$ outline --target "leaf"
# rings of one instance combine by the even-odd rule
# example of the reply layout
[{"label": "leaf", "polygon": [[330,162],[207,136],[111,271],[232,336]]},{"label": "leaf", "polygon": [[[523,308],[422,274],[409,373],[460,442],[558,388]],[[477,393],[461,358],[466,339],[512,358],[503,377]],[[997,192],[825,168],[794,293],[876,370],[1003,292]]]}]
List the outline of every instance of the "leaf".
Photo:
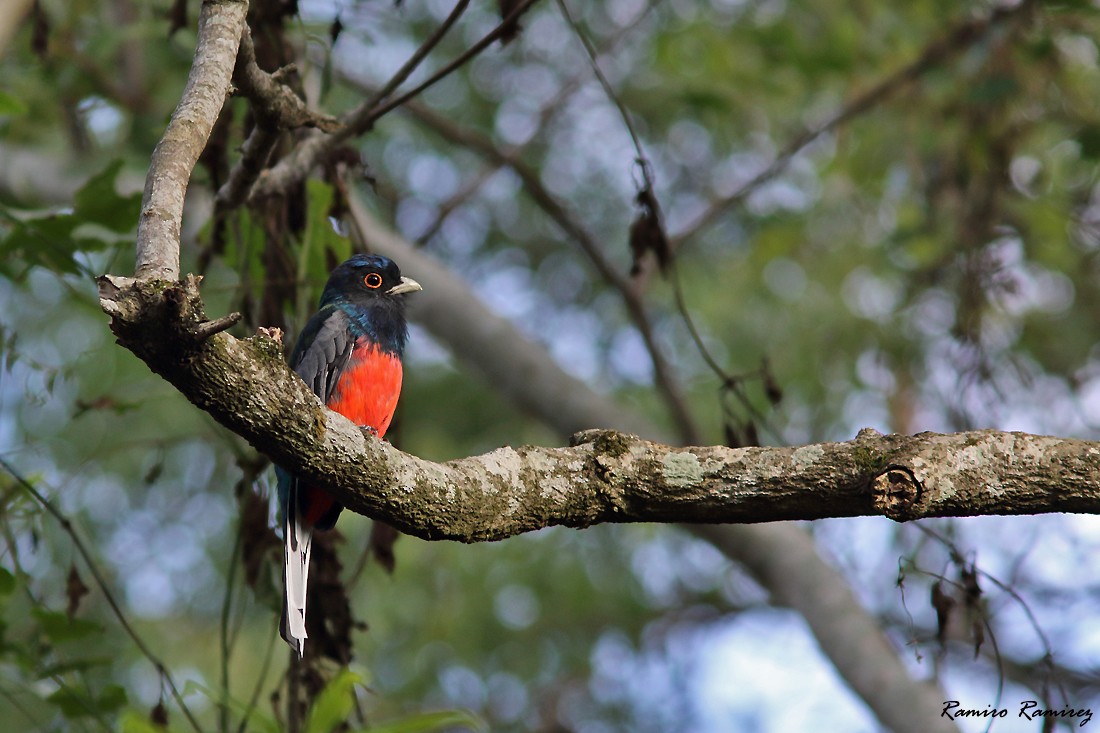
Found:
[{"label": "leaf", "polygon": [[102,692],[97,699],[98,708],[103,712],[113,712],[124,706],[127,702],[127,695],[125,689],[118,685],[108,685]]},{"label": "leaf", "polygon": [[964,601],[973,643],[975,660],[978,657],[985,638],[984,629],[984,611],[981,603],[982,591],[978,582],[978,573],[975,566],[971,564],[963,567],[960,571],[960,581],[964,589]]},{"label": "leaf", "polygon": [[661,272],[666,274],[672,262],[672,250],[664,229],[659,204],[648,182],[637,194],[636,202],[641,210],[629,229],[629,242],[633,265],[631,271],[631,276],[637,276],[641,270],[641,262],[647,253],[654,253]]},{"label": "leaf", "polygon": [[78,274],[79,269],[73,259],[76,244],[71,235],[78,223],[71,214],[54,212],[16,212],[6,209],[0,212],[10,219],[12,225],[6,237],[0,240],[0,254],[19,254],[30,265],[57,269],[67,273]]},{"label": "leaf", "polygon": [[932,587],[931,592],[931,605],[935,609],[937,617],[937,638],[941,646],[945,644],[948,625],[953,608],[957,602],[952,596],[945,592],[941,581],[937,581]]},{"label": "leaf", "polygon": [[362,681],[361,676],[347,669],[343,669],[329,682],[316,698],[310,710],[306,729],[306,733],[328,733],[344,722],[349,716],[354,705],[354,686]]},{"label": "leaf", "polygon": [[160,726],[155,723],[145,716],[133,710],[128,710],[121,716],[120,725],[120,729],[121,733],[165,733],[165,727]]},{"label": "leaf", "polygon": [[396,559],[393,548],[401,533],[390,525],[376,519],[372,524],[369,542],[370,551],[375,560],[385,569],[387,573],[392,575],[395,569]]},{"label": "leaf", "polygon": [[120,159],[112,162],[104,170],[90,178],[76,193],[74,199],[75,206],[74,217],[82,223],[96,223],[118,234],[128,233],[135,228],[139,218],[141,197],[139,194],[124,196],[119,195],[116,189],[116,180],[124,162]]},{"label": "leaf", "polygon": [[1085,125],[1077,134],[1076,138],[1081,148],[1081,155],[1091,160],[1095,160],[1100,157],[1100,126],[1096,125]]},{"label": "leaf", "polygon": [[0,567],[0,595],[7,595],[14,591],[16,584],[15,576],[8,570],[6,568]]},{"label": "leaf", "polygon": [[21,100],[0,89],[0,115],[10,115],[15,116],[27,114],[28,109],[25,103]]},{"label": "leaf", "polygon": [[107,685],[98,696],[80,694],[71,688],[62,688],[48,696],[45,700],[58,707],[63,716],[67,718],[76,718],[114,712],[126,704],[127,698],[125,690],[117,685]]},{"label": "leaf", "polygon": [[997,75],[981,80],[971,86],[968,91],[968,101],[976,105],[992,104],[1005,102],[1008,98],[1019,91],[1019,84],[1013,77]]},{"label": "leaf", "polygon": [[54,643],[61,643],[85,638],[103,631],[103,627],[96,623],[85,619],[71,618],[64,613],[51,611],[41,608],[33,608],[31,614],[37,621],[43,633]]},{"label": "leaf", "polygon": [[427,733],[458,728],[480,731],[487,730],[487,726],[481,720],[471,713],[466,711],[457,710],[417,714],[365,729],[360,733]]},{"label": "leaf", "polygon": [[105,667],[111,664],[113,660],[108,657],[90,657],[71,660],[56,664],[50,665],[37,671],[37,679],[45,679],[53,677],[58,677],[71,672],[86,672],[97,667]]},{"label": "leaf", "polygon": [[769,362],[765,359],[761,368],[762,379],[766,397],[771,405],[776,406],[782,401],[783,395],[782,390],[772,372]]},{"label": "leaf", "polygon": [[982,593],[978,580],[978,575],[975,566],[971,565],[963,568],[960,572],[960,581],[965,593],[965,600],[968,607],[977,607],[981,597]]},{"label": "leaf", "polygon": [[150,721],[156,726],[160,728],[167,727],[169,721],[167,708],[164,704],[163,700],[158,700],[157,704],[152,709],[150,713]]},{"label": "leaf", "polygon": [[983,618],[975,615],[971,620],[970,626],[974,651],[974,659],[978,658],[985,639],[984,626]]},{"label": "leaf", "polygon": [[81,578],[74,563],[72,562],[66,583],[66,592],[67,604],[66,613],[71,619],[75,616],[81,601],[90,591]]},{"label": "leaf", "polygon": [[351,241],[334,228],[329,216],[335,198],[332,186],[322,181],[312,180],[307,183],[308,209],[307,226],[302,236],[299,269],[307,278],[316,283],[324,283],[327,279],[334,262],[339,263],[351,256]]},{"label": "leaf", "polygon": [[141,195],[120,196],[115,189],[115,180],[122,166],[122,160],[117,160],[89,179],[75,195],[73,209],[28,210],[0,206],[0,218],[10,223],[10,229],[0,240],[0,256],[16,255],[32,267],[40,267],[58,272],[77,275],[82,274],[83,267],[75,257],[82,252],[99,251],[119,244],[122,236],[131,232],[136,226],[140,211]]},{"label": "leaf", "polygon": [[523,29],[523,27],[519,22],[519,18],[522,13],[518,14],[514,17],[509,18],[521,4],[516,0],[498,0],[498,8],[501,21],[501,33],[499,37],[501,45],[506,45],[516,38]]}]

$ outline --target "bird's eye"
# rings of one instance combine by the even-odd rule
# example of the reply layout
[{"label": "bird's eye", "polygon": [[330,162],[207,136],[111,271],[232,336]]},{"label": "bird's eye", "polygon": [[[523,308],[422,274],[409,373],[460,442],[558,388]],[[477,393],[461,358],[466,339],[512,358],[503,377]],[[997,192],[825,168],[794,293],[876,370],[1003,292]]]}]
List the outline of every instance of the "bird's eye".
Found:
[{"label": "bird's eye", "polygon": [[364,277],[364,284],[371,289],[376,289],[380,287],[382,283],[382,277],[377,273],[370,273]]}]

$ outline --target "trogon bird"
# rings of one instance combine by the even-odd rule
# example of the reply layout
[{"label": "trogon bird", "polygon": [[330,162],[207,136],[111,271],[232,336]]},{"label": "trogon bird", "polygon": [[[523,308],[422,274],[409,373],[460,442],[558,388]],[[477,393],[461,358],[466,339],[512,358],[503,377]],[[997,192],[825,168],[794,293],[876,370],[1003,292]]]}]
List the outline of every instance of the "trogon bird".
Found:
[{"label": "trogon bird", "polygon": [[[396,263],[381,255],[355,255],[333,270],[322,293],[319,310],[308,320],[290,357],[290,366],[329,408],[345,416],[382,439],[393,417],[402,384],[402,357],[407,337],[404,295],[423,289],[416,281],[402,276]],[[304,652],[306,599],[311,542],[314,530],[327,530],[333,527],[343,507],[324,489],[307,485],[277,466],[278,493],[283,516],[285,551],[285,607],[279,633],[300,655]]]}]

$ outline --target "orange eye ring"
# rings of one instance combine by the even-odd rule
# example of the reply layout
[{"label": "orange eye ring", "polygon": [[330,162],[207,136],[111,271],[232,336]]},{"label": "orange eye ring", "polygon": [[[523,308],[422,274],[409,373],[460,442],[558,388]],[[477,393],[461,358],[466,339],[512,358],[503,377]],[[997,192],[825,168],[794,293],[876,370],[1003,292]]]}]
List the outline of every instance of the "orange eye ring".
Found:
[{"label": "orange eye ring", "polygon": [[371,289],[378,289],[382,284],[382,277],[377,273],[370,273],[365,276],[363,281],[365,286]]}]

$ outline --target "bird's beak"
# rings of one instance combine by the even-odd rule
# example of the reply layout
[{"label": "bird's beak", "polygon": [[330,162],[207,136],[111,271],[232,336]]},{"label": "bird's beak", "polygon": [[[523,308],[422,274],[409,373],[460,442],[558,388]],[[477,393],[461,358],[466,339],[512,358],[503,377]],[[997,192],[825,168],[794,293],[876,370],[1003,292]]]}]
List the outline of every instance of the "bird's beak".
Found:
[{"label": "bird's beak", "polygon": [[420,291],[423,290],[422,286],[416,281],[407,277],[401,277],[400,282],[386,292],[391,295]]}]

